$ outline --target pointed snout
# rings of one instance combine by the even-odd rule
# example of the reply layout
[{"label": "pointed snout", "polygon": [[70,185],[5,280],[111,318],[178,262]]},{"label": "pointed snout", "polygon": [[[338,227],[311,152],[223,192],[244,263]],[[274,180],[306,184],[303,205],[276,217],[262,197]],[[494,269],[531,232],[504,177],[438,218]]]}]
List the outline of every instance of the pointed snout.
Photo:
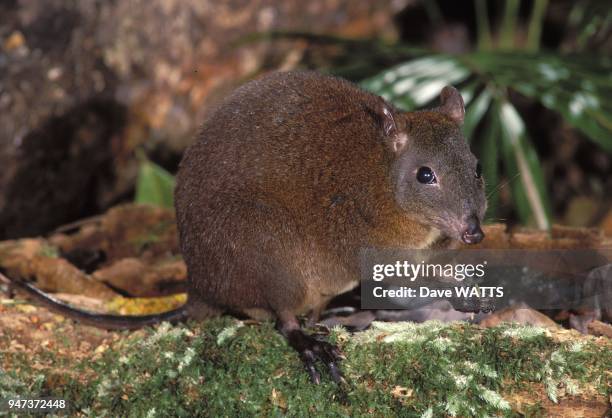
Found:
[{"label": "pointed snout", "polygon": [[467,244],[476,244],[482,241],[485,235],[480,226],[479,219],[474,215],[469,217],[466,221],[465,228],[461,235],[462,241]]}]

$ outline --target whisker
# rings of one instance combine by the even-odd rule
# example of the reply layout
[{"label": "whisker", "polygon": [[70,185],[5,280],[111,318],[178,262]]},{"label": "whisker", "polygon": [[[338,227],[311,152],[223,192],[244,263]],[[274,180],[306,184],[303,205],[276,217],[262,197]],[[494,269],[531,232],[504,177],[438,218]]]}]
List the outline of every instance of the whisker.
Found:
[{"label": "whisker", "polygon": [[508,220],[505,218],[494,218],[490,217],[492,218],[486,218],[487,221],[492,222],[505,222]]},{"label": "whisker", "polygon": [[500,190],[508,185],[519,177],[521,173],[517,172],[513,177],[509,179],[504,182],[499,183],[495,188],[488,193],[486,197],[487,199],[491,197],[494,193],[499,192]]}]

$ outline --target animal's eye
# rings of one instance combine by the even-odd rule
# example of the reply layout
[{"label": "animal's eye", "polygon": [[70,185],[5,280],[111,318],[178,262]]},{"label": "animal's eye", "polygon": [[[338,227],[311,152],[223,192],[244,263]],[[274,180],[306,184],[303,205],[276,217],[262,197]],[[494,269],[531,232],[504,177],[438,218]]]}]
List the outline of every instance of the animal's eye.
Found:
[{"label": "animal's eye", "polygon": [[478,162],[476,167],[476,171],[475,174],[476,178],[480,179],[482,175],[482,167],[480,163]]},{"label": "animal's eye", "polygon": [[416,175],[417,181],[424,184],[433,184],[437,182],[436,177],[432,169],[424,166],[419,168]]}]

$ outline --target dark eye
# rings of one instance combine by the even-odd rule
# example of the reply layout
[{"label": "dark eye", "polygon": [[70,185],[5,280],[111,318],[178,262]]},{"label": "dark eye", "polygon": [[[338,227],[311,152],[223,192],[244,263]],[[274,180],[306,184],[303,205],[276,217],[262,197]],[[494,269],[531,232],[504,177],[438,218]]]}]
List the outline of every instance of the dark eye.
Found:
[{"label": "dark eye", "polygon": [[428,167],[420,167],[417,172],[416,177],[419,182],[425,184],[433,184],[437,182],[436,177],[432,169]]},{"label": "dark eye", "polygon": [[476,174],[475,172],[476,178],[480,179],[482,175],[482,167],[480,163],[478,161],[476,168]]}]

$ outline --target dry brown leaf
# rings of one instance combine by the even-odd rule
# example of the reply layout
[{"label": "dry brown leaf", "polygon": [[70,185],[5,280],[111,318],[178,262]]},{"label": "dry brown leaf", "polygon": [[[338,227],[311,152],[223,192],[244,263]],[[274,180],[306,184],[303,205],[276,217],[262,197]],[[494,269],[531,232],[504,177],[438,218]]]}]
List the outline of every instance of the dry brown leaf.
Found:
[{"label": "dry brown leaf", "polygon": [[510,307],[491,314],[481,320],[479,324],[481,327],[488,328],[496,326],[502,323],[516,323],[524,325],[528,325],[539,326],[551,329],[558,329],[560,326],[547,316],[537,311],[525,306],[520,306],[518,307]]},{"label": "dry brown leaf", "polygon": [[168,260],[162,260],[154,264],[144,262],[140,259],[134,258],[125,258],[114,263],[93,273],[94,279],[102,282],[109,283],[113,288],[120,289],[132,296],[139,297],[149,297],[160,296],[173,291],[178,285],[186,279],[187,274],[186,267],[183,261],[174,259]]},{"label": "dry brown leaf", "polygon": [[270,396],[270,400],[272,404],[284,410],[288,409],[287,408],[287,402],[283,394],[279,391],[274,388],[273,388]]},{"label": "dry brown leaf", "polygon": [[404,387],[400,386],[396,386],[392,389],[391,393],[393,397],[401,400],[411,398],[414,390]]},{"label": "dry brown leaf", "polygon": [[530,384],[531,388],[517,392],[504,394],[504,398],[509,401],[512,409],[520,413],[525,413],[528,408],[539,403],[547,417],[564,418],[572,418],[576,417],[591,418],[599,418],[603,417],[606,410],[606,405],[605,398],[600,394],[589,394],[587,398],[579,396],[565,396],[559,399],[558,403],[554,403],[546,396],[546,392],[541,384]]},{"label": "dry brown leaf", "polygon": [[78,294],[101,299],[109,299],[115,297],[117,294],[105,285],[94,280],[89,276],[64,259],[59,258],[41,257],[37,257],[32,260],[32,264],[34,269],[32,276],[36,277],[38,287],[47,292],[60,292]]},{"label": "dry brown leaf", "polygon": [[612,325],[603,322],[601,321],[595,320],[590,322],[587,326],[588,332],[593,335],[598,336],[605,336],[612,339]]}]

